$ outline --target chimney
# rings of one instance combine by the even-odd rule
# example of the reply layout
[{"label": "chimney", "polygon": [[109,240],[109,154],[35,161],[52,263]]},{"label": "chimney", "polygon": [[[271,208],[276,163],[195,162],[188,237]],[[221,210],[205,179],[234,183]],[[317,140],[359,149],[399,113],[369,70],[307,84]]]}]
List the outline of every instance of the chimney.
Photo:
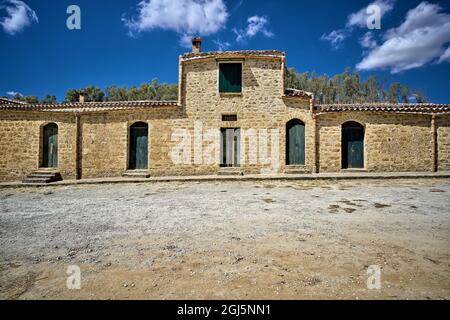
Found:
[{"label": "chimney", "polygon": [[80,103],[84,103],[85,102],[86,94],[84,92],[80,92],[79,95],[79,101]]},{"label": "chimney", "polygon": [[200,37],[194,37],[192,40],[192,52],[195,53],[199,53],[201,52],[201,48],[202,40]]}]

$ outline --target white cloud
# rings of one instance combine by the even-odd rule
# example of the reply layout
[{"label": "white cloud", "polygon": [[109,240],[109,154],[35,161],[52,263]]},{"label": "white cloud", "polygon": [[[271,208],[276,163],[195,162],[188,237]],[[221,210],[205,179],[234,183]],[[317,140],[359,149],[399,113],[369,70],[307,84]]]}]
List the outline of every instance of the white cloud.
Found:
[{"label": "white cloud", "polygon": [[22,96],[24,96],[19,92],[13,91],[9,91],[7,92],[6,93],[6,94],[13,97],[17,95]]},{"label": "white cloud", "polygon": [[245,0],[239,0],[233,8],[233,12],[234,11],[238,9],[243,5],[244,1]]},{"label": "white cloud", "polygon": [[274,35],[268,28],[269,20],[265,17],[255,15],[248,18],[247,22],[248,24],[246,29],[238,29],[234,28],[231,30],[235,33],[237,42],[244,42],[249,39],[252,38],[258,34],[262,34],[266,37],[273,37]]},{"label": "white cloud", "polygon": [[407,13],[405,20],[398,28],[394,28],[387,31],[383,38],[383,43],[379,46],[374,47],[356,67],[360,70],[385,69],[390,69],[392,73],[397,73],[402,71],[420,67],[438,59],[437,64],[448,59],[448,54],[445,48],[450,41],[450,14],[440,12],[442,9],[439,5],[422,2],[418,6]]},{"label": "white cloud", "polygon": [[450,61],[450,47],[448,47],[444,53],[440,58],[438,62],[439,63],[446,61]]},{"label": "white cloud", "polygon": [[[367,20],[368,16],[367,11],[367,7],[364,7],[357,12],[350,14],[348,17],[346,25],[347,28],[355,27],[359,27],[363,28],[367,27]],[[394,0],[377,0],[368,5],[375,5],[380,8],[381,18],[388,12],[392,10],[394,6]]]},{"label": "white cloud", "polygon": [[371,49],[376,47],[377,46],[377,42],[376,41],[373,37],[373,33],[369,31],[370,32],[365,33],[360,39],[360,44],[363,48],[367,48]]},{"label": "white cloud", "polygon": [[[223,28],[228,18],[227,8],[223,0],[143,0],[138,5],[137,11],[138,11],[137,17],[129,18],[131,19],[123,18],[122,20],[128,28],[131,35],[138,33],[155,29],[171,30],[179,34],[181,38],[180,43],[184,46],[190,46],[190,38],[193,36],[203,36],[213,34]],[[189,42],[185,41],[189,38]]]},{"label": "white cloud", "polygon": [[[342,29],[334,30],[328,34],[324,34],[321,36],[321,40],[328,41],[334,49],[338,49],[342,47],[344,40],[350,36],[355,27],[363,28],[367,28],[367,21],[368,17],[367,10],[368,6],[375,5],[379,6],[380,10],[381,18],[387,13],[392,10],[394,6],[395,0],[376,0],[358,11],[350,14],[347,18],[346,26]],[[365,42],[366,45],[373,44],[370,42]],[[368,40],[367,36],[365,40]],[[361,44],[361,38],[360,41]]]},{"label": "white cloud", "polygon": [[10,35],[14,35],[21,31],[25,28],[29,26],[34,23],[38,23],[38,18],[36,14],[27,4],[22,1],[16,0],[5,0],[0,3],[0,10],[6,12],[6,16],[0,17],[0,24],[4,31]]},{"label": "white cloud", "polygon": [[322,35],[321,40],[325,40],[330,42],[331,46],[336,50],[342,47],[343,41],[348,37],[348,33],[343,29],[339,29],[341,30],[335,30],[331,32],[328,34],[324,34]]},{"label": "white cloud", "polygon": [[219,51],[226,51],[232,45],[229,42],[220,40],[221,39],[216,39],[218,40],[213,40],[213,43],[216,44],[218,52]]}]

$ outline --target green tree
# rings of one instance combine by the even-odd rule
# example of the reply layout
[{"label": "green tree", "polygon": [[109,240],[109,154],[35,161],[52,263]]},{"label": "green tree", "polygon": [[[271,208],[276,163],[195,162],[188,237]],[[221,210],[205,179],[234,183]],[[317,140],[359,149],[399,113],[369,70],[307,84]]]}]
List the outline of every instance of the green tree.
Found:
[{"label": "green tree", "polygon": [[428,102],[428,100],[423,92],[419,91],[414,91],[414,93],[412,94],[416,101],[416,103],[424,103]]},{"label": "green tree", "polygon": [[105,94],[101,89],[92,85],[85,88],[81,89],[81,93],[82,91],[86,96],[86,101],[94,101],[96,102],[103,101]]},{"label": "green tree", "polygon": [[157,79],[153,79],[150,83],[145,83],[139,86],[134,86],[129,88],[123,87],[111,86],[106,88],[105,91],[106,95],[105,99],[108,101],[140,101],[147,100],[151,101],[172,100],[178,100],[178,86],[175,84],[159,84]]},{"label": "green tree", "polygon": [[400,92],[401,84],[397,82],[391,84],[388,90],[387,95],[388,102],[393,103],[397,103],[399,102],[399,98]]},{"label": "green tree", "polygon": [[399,90],[400,98],[401,102],[406,103],[410,102],[409,101],[409,98],[411,94],[410,89],[409,87],[405,85],[401,85]]},{"label": "green tree", "polygon": [[376,76],[370,76],[363,82],[362,87],[362,96],[363,96],[362,100],[365,102],[377,102],[381,101],[382,97],[381,91],[383,91],[378,79]]},{"label": "green tree", "polygon": [[106,100],[109,101],[126,101],[128,100],[128,96],[127,89],[123,87],[112,86],[105,88]]},{"label": "green tree", "polygon": [[[324,103],[328,104],[339,103],[352,103],[379,102],[388,101],[393,103],[406,102],[410,100],[412,90],[406,85],[396,82],[390,85],[387,91],[385,88],[386,80],[381,80],[375,75],[370,76],[365,80],[361,79],[360,73],[355,72],[350,68],[346,68],[343,73],[336,74],[330,79],[326,74],[318,76],[314,71],[310,76],[307,72],[300,74],[293,68],[286,68],[285,77],[285,87],[308,91],[314,93],[317,103]],[[420,92],[415,91],[413,96],[416,96],[416,101],[426,101],[426,97]]]},{"label": "green tree", "polygon": [[36,104],[40,102],[36,96],[24,96],[20,94],[16,94],[13,98],[13,100],[25,102],[31,104]]},{"label": "green tree", "polygon": [[65,101],[66,102],[78,102],[81,93],[85,94],[85,100],[86,102],[90,102],[94,101],[96,102],[103,101],[105,96],[105,93],[99,88],[95,86],[92,85],[87,87],[79,89],[71,89],[66,92]]},{"label": "green tree", "polygon": [[64,101],[67,102],[77,102],[79,101],[80,91],[81,90],[73,89],[69,89],[66,93]]},{"label": "green tree", "polygon": [[41,100],[41,103],[44,104],[53,104],[57,103],[57,99],[56,96],[52,95],[46,95],[46,97]]}]

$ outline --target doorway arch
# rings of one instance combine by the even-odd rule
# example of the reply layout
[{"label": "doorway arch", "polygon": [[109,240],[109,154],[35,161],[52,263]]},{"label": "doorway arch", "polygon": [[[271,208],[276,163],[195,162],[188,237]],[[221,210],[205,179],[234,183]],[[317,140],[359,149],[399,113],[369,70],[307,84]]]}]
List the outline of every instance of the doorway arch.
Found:
[{"label": "doorway arch", "polygon": [[364,126],[357,122],[351,121],[342,124],[342,169],[360,169],[364,168],[364,141],[365,131]]}]

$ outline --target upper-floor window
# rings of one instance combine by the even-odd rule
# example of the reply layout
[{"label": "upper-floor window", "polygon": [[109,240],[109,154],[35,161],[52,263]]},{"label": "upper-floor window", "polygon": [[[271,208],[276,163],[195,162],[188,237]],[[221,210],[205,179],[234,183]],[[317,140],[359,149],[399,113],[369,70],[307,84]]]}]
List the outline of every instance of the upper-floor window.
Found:
[{"label": "upper-floor window", "polygon": [[242,93],[242,63],[219,63],[219,93]]}]

